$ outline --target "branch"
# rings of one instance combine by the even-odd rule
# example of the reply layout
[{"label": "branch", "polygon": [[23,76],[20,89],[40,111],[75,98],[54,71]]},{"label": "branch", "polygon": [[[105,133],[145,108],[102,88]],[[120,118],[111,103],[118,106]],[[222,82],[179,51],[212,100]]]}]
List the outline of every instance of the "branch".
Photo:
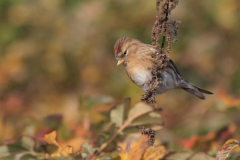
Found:
[{"label": "branch", "polygon": [[[166,8],[167,12],[166,10],[166,16],[164,20],[165,21],[169,20],[168,19],[168,14],[169,2],[167,5],[167,10]],[[163,36],[163,39],[161,49],[164,49],[164,45],[166,37],[167,36]],[[165,34],[166,31],[166,27],[164,32]]]}]

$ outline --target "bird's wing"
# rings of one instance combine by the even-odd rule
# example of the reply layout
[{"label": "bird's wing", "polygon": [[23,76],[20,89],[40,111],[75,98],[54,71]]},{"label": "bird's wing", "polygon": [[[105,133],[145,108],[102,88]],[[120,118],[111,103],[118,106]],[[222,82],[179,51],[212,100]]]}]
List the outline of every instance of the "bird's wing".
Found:
[{"label": "bird's wing", "polygon": [[176,74],[177,74],[181,77],[182,77],[178,69],[172,60],[170,59],[168,63],[168,66],[172,68]]},{"label": "bird's wing", "polygon": [[[176,66],[172,60],[170,59],[168,62],[168,66],[172,69],[173,69],[174,72],[178,75],[180,75],[177,77],[181,78],[180,77],[182,78],[181,74]],[[155,46],[151,45],[148,46],[151,48],[151,51],[156,51]]]}]

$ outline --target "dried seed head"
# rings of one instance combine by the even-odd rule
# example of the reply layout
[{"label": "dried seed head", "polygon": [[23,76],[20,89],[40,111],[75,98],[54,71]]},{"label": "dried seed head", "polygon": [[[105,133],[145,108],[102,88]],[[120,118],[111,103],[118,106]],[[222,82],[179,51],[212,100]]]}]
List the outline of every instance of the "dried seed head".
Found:
[{"label": "dried seed head", "polygon": [[[165,68],[167,65],[170,58],[167,54],[171,52],[172,43],[176,41],[177,41],[177,36],[178,24],[181,22],[174,20],[168,20],[168,16],[171,12],[176,6],[179,2],[179,0],[156,0],[156,20],[153,26],[152,31],[152,35],[151,39],[152,41],[152,45],[154,45],[157,50],[157,52],[151,53],[152,58],[154,58],[153,65],[150,69],[152,70],[152,72],[153,78],[149,81],[146,83],[150,85],[149,86],[145,92],[145,94],[140,98],[143,100],[147,102],[152,104],[156,103],[155,97],[157,89],[162,82],[162,80],[158,75],[159,71]],[[160,48],[159,42],[160,36],[161,35],[165,36],[168,43],[167,52],[164,51],[164,48]]]}]

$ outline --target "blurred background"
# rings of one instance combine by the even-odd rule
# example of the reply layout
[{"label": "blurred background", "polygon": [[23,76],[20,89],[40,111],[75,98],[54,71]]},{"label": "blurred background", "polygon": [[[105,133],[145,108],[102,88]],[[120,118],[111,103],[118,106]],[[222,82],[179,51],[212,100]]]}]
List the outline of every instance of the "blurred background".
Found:
[{"label": "blurred background", "polygon": [[[113,49],[116,39],[127,36],[136,38],[145,43],[151,43],[151,31],[155,18],[155,0],[148,1],[143,0],[19,0],[0,0],[0,143],[7,139],[15,138],[22,134],[26,134],[38,137],[53,130],[58,130],[59,140],[63,146],[72,145],[77,150],[83,142],[92,140],[102,128],[102,124],[108,119],[102,113],[108,112],[110,107],[115,103],[127,97],[131,97],[132,104],[136,103],[144,92],[137,86],[131,82],[122,66],[117,67]],[[240,0],[204,0],[200,1],[180,0],[179,4],[169,17],[181,21],[179,29],[178,41],[174,43],[170,55],[185,79],[215,94],[205,96],[207,100],[203,101],[182,90],[173,90],[166,93],[157,98],[157,103],[159,107],[163,108],[162,115],[165,121],[165,127],[157,133],[157,142],[165,145],[170,149],[192,149],[198,151],[210,151],[218,149],[227,139],[234,138],[240,140],[240,44]]]}]

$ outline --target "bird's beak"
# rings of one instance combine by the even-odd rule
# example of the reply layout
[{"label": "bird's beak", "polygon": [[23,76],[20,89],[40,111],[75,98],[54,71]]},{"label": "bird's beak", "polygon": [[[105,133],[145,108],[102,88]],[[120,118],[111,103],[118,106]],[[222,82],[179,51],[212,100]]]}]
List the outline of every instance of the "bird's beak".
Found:
[{"label": "bird's beak", "polygon": [[123,63],[124,61],[125,60],[121,59],[119,61],[118,59],[117,66]]}]

